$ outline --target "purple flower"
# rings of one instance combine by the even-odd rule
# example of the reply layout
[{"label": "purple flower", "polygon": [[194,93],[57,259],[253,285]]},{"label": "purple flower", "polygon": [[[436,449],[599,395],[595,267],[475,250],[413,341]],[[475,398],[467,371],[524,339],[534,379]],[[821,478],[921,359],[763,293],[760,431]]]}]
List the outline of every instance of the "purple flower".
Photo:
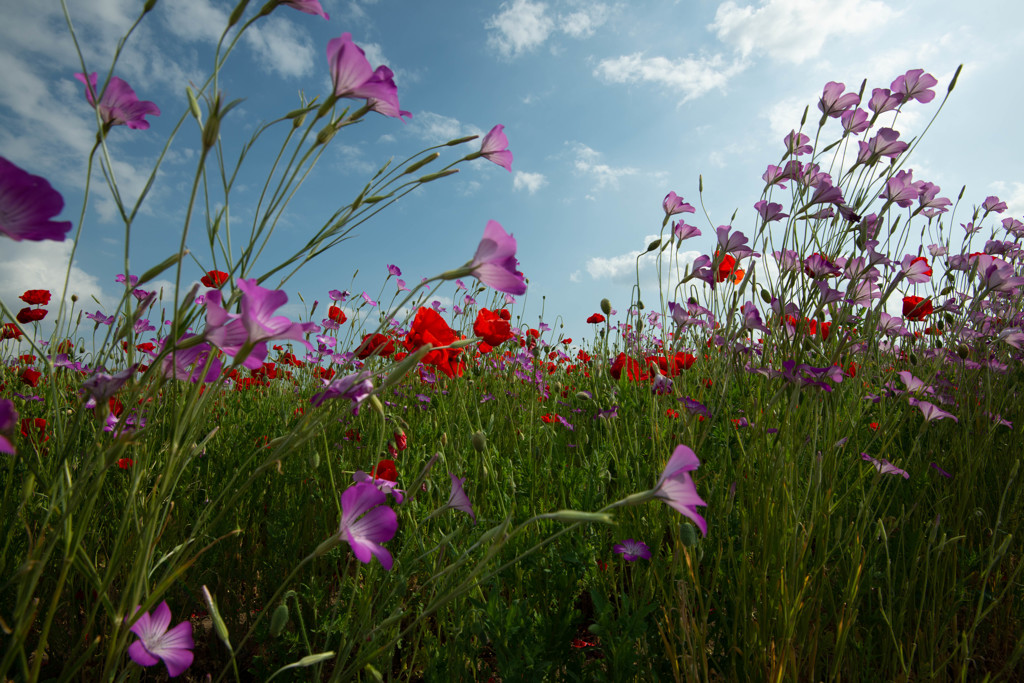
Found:
[{"label": "purple flower", "polygon": [[825,116],[834,118],[839,116],[848,109],[857,105],[860,101],[859,95],[851,92],[844,95],[845,84],[833,81],[826,84],[822,96],[819,100],[818,106]]},{"label": "purple flower", "polygon": [[365,302],[372,307],[378,306],[378,302],[374,301],[365,291],[361,295]]},{"label": "purple flower", "polygon": [[908,144],[898,140],[899,132],[889,128],[878,129],[878,134],[867,142],[858,141],[859,151],[857,162],[872,165],[882,157],[887,157],[894,159],[908,148]]},{"label": "purple flower", "polygon": [[379,112],[392,117],[399,117],[402,113],[399,109],[397,90],[392,77],[392,72],[385,65],[373,70],[362,49],[352,41],[350,32],[328,42],[327,53],[334,92],[334,96],[340,98],[366,99]]},{"label": "purple flower", "polygon": [[866,453],[861,453],[862,460],[863,460],[872,464],[880,474],[892,474],[899,475],[906,479],[909,479],[909,473],[893,465],[888,461],[884,459],[880,460],[880,461],[870,456]]},{"label": "purple flower", "polygon": [[138,366],[132,365],[113,375],[102,372],[97,372],[87,379],[82,385],[82,389],[88,393],[98,402],[106,402],[133,376]]},{"label": "purple flower", "polygon": [[55,221],[49,220],[63,210],[63,197],[44,178],[32,175],[0,156],[0,231],[15,241],[27,240],[34,241],[50,240],[63,241],[73,225],[69,221]]},{"label": "purple flower", "polygon": [[707,505],[698,494],[694,483],[689,473],[699,467],[700,463],[694,452],[686,446],[679,444],[666,465],[654,490],[654,495],[695,523],[701,531],[702,535],[707,536],[707,525],[705,519],[697,512],[696,507]]},{"label": "purple flower", "polygon": [[691,205],[687,203],[673,191],[668,193],[663,201],[663,207],[666,217],[682,213],[695,213],[695,208]]},{"label": "purple flower", "polygon": [[348,488],[341,496],[342,516],[339,532],[339,538],[350,545],[357,559],[364,563],[369,563],[376,556],[385,570],[391,570],[393,563],[392,555],[381,544],[394,538],[398,526],[396,512],[386,505],[386,494],[370,482],[359,482]]},{"label": "purple flower", "polygon": [[392,264],[388,264],[387,269],[390,275],[398,277],[402,276],[402,272],[398,266]]},{"label": "purple flower", "polygon": [[11,455],[15,453],[12,442],[8,438],[18,423],[19,416],[14,406],[13,402],[7,399],[0,399],[0,453]]},{"label": "purple flower", "polygon": [[96,312],[86,315],[86,317],[93,320],[98,324],[111,325],[114,321],[116,319],[115,316],[111,316],[107,317],[102,312],[97,310]]},{"label": "purple flower", "polygon": [[793,130],[783,139],[789,155],[799,156],[813,151],[813,147],[808,144],[810,140],[808,136]]},{"label": "purple flower", "polygon": [[330,290],[328,294],[331,300],[342,303],[346,301],[349,295],[349,291]]},{"label": "purple flower", "polygon": [[681,241],[691,238],[700,236],[701,232],[697,227],[686,224],[683,220],[681,220],[673,224],[673,231],[677,238]]},{"label": "purple flower", "polygon": [[989,196],[983,202],[982,207],[986,213],[991,212],[1001,213],[1006,211],[1008,207],[1006,203],[1002,201],[996,196]]},{"label": "purple flower", "polygon": [[320,406],[326,399],[345,398],[351,400],[353,404],[352,411],[353,416],[358,414],[360,404],[373,392],[373,385],[368,372],[361,372],[324,382],[324,391],[313,395],[310,401],[313,406]]},{"label": "purple flower", "polygon": [[914,98],[922,103],[929,103],[935,96],[935,92],[930,89],[937,84],[937,80],[929,74],[924,73],[924,69],[913,69],[898,77],[891,84],[892,93],[901,97],[903,104]]},{"label": "purple flower", "polygon": [[930,467],[934,469],[942,476],[950,479],[952,478],[952,474],[942,468],[935,462],[931,462]]},{"label": "purple flower", "polygon": [[757,308],[752,302],[748,301],[741,306],[740,311],[743,318],[743,327],[751,331],[758,330],[769,334],[768,328],[764,326],[762,319]]},{"label": "purple flower", "polygon": [[319,0],[281,0],[281,4],[291,7],[301,12],[323,17],[325,20],[329,20],[329,15],[323,9]]},{"label": "purple flower", "polygon": [[840,117],[841,123],[845,133],[858,134],[865,131],[870,127],[867,112],[857,107],[856,109],[844,111]]},{"label": "purple flower", "polygon": [[[190,381],[194,383],[201,381],[205,383],[216,381],[221,375],[222,364],[219,358],[214,357],[210,362],[211,348],[209,344],[203,343],[187,348],[173,350],[161,359],[161,369],[164,377]],[[162,340],[161,345],[165,345],[167,340]]]},{"label": "purple flower", "polygon": [[649,560],[652,556],[649,548],[645,543],[628,538],[613,546],[613,552],[621,554],[626,561],[632,562],[638,559],[644,559]]},{"label": "purple flower", "polygon": [[130,129],[143,130],[150,128],[150,124],[144,117],[148,115],[160,116],[160,109],[152,101],[140,101],[131,87],[122,79],[112,76],[101,95],[97,105],[95,94],[97,89],[97,75],[94,71],[86,78],[85,74],[77,73],[73,76],[86,87],[86,96],[88,103],[98,110],[106,130],[115,125],[127,125]]},{"label": "purple flower", "polygon": [[475,515],[472,506],[464,489],[465,478],[457,477],[454,473],[450,473],[451,483],[451,488],[450,495],[447,507],[466,512],[473,520],[476,523]]},{"label": "purple flower", "polygon": [[513,158],[512,154],[508,149],[508,141],[507,137],[503,132],[504,126],[499,124],[494,126],[483,138],[479,155],[487,159],[511,172],[511,166]]},{"label": "purple flower", "polygon": [[782,204],[776,204],[765,199],[754,204],[754,207],[761,216],[761,221],[765,223],[770,223],[773,221],[779,221],[790,216],[788,213],[782,213]]},{"label": "purple flower", "polygon": [[888,89],[877,88],[872,90],[872,96],[869,101],[868,106],[877,116],[885,112],[897,109],[902,102],[902,97],[899,95],[895,95]]},{"label": "purple flower", "polygon": [[915,398],[908,398],[908,405],[919,408],[927,421],[932,421],[940,419],[949,418],[956,422],[959,420],[953,415],[939,408],[933,404],[927,401],[921,401]]},{"label": "purple flower", "polygon": [[516,240],[506,232],[497,221],[491,220],[486,225],[484,235],[472,260],[456,274],[471,274],[484,284],[501,292],[518,295],[525,293],[527,288],[523,274],[517,270],[518,262],[515,257],[517,245]]},{"label": "purple flower", "polygon": [[905,208],[910,207],[920,196],[922,181],[914,182],[912,176],[913,170],[901,170],[887,180],[885,188],[879,197],[895,203],[899,206]]},{"label": "purple flower", "polygon": [[129,629],[140,639],[132,643],[128,649],[128,654],[133,661],[143,667],[151,666],[163,661],[167,667],[170,677],[176,677],[185,671],[193,662],[193,648],[192,627],[190,621],[184,621],[170,629],[171,613],[165,600],[151,613],[143,613]]}]

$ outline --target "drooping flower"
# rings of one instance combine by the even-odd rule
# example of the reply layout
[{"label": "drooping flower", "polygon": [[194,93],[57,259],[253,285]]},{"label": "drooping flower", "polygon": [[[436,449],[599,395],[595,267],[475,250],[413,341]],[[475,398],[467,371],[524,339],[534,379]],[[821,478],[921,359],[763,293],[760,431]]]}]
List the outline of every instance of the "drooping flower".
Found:
[{"label": "drooping flower", "polygon": [[31,305],[45,305],[49,304],[51,297],[51,292],[48,290],[26,290],[19,298],[23,301]]},{"label": "drooping flower", "polygon": [[128,649],[129,657],[140,666],[148,667],[163,661],[167,667],[170,677],[176,677],[185,671],[193,662],[193,648],[192,627],[190,621],[184,621],[169,629],[172,614],[165,600],[151,613],[143,613],[129,629],[140,639],[132,643]]},{"label": "drooping flower", "polygon": [[861,453],[862,460],[871,463],[880,474],[892,474],[901,476],[907,480],[910,475],[906,471],[895,466],[886,459],[878,460],[865,453]]},{"label": "drooping flower", "polygon": [[486,225],[484,235],[472,260],[461,268],[444,273],[441,277],[447,280],[455,279],[467,275],[472,275],[484,284],[496,290],[509,294],[520,295],[526,292],[527,287],[523,274],[517,270],[518,262],[515,257],[517,246],[515,238],[507,233],[497,221],[491,220]]},{"label": "drooping flower", "polygon": [[329,16],[323,9],[320,0],[281,0],[281,4],[291,7],[301,12],[322,17],[326,20],[329,20]]},{"label": "drooping flower", "polygon": [[375,110],[385,115],[398,118],[407,113],[400,110],[393,74],[387,66],[379,66],[375,71],[370,65],[363,50],[352,41],[350,32],[328,42],[327,53],[334,92],[334,96],[341,98],[366,99],[369,104],[373,105]]},{"label": "drooping flower", "polygon": [[649,547],[643,542],[628,538],[613,546],[613,552],[621,554],[626,561],[632,562],[641,559],[650,560],[651,554]]},{"label": "drooping flower", "polygon": [[482,141],[479,154],[487,159],[511,172],[511,166],[513,159],[512,152],[508,150],[508,140],[503,131],[504,126],[499,124],[494,126],[485,136]]},{"label": "drooping flower", "polygon": [[457,477],[454,473],[450,473],[451,483],[451,487],[449,499],[447,507],[465,512],[476,522],[475,515],[470,501],[464,490],[465,477]]},{"label": "drooping flower", "polygon": [[902,96],[893,94],[889,89],[877,88],[872,90],[872,95],[867,106],[875,113],[876,116],[886,112],[894,110],[898,108],[902,102]]},{"label": "drooping flower", "polygon": [[99,111],[106,130],[115,125],[127,125],[130,129],[143,130],[150,128],[150,124],[144,117],[148,115],[160,116],[161,111],[152,101],[140,101],[131,87],[124,80],[112,75],[98,102],[96,103],[97,75],[94,71],[87,77],[81,73],[77,73],[73,76],[86,87],[86,100]]},{"label": "drooping flower", "polygon": [[64,203],[62,196],[44,178],[32,175],[0,156],[0,231],[15,241],[27,240],[32,241],[52,240],[63,241],[73,225],[69,221],[54,221],[50,219],[62,211]]},{"label": "drooping flower", "polygon": [[225,272],[217,270],[210,270],[200,280],[201,284],[207,287],[215,288],[219,288],[228,282],[230,278],[229,274]]},{"label": "drooping flower", "polygon": [[376,556],[386,571],[393,567],[393,556],[381,544],[391,540],[397,531],[397,516],[393,509],[385,505],[387,495],[371,482],[357,482],[341,495],[342,515],[339,532],[340,540],[347,542],[358,560],[364,563],[368,563]]},{"label": "drooping flower", "polygon": [[44,319],[48,312],[47,309],[23,307],[17,314],[16,319],[23,324],[28,324]]},{"label": "drooping flower", "polygon": [[700,461],[691,449],[683,445],[678,445],[663,471],[654,490],[654,495],[694,522],[705,537],[707,533],[707,525],[705,520],[697,511],[696,507],[707,505],[698,494],[694,483],[689,473],[699,467]]},{"label": "drooping flower", "polygon": [[691,205],[687,203],[673,191],[668,193],[663,201],[663,207],[666,217],[682,213],[695,213],[695,208]]}]

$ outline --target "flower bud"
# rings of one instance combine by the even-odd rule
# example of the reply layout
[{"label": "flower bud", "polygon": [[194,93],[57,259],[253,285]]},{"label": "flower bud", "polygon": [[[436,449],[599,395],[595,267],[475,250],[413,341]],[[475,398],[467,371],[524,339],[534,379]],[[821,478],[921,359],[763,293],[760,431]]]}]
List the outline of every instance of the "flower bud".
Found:
[{"label": "flower bud", "polygon": [[326,145],[334,137],[338,130],[334,123],[329,123],[321,129],[317,135],[316,142],[317,145]]},{"label": "flower bud", "polygon": [[406,168],[403,174],[410,174],[419,170],[428,164],[436,160],[440,155],[439,151],[425,157]]},{"label": "flower bud", "polygon": [[202,116],[200,107],[198,101],[190,87],[186,85],[186,92],[189,104],[190,111],[194,118],[202,125]]},{"label": "flower bud", "polygon": [[763,302],[770,305],[772,300],[771,296],[767,290],[762,289],[760,295]]},{"label": "flower bud", "polygon": [[442,445],[442,447],[446,447],[448,443],[448,440],[447,433],[443,431],[440,437],[440,441]]},{"label": "flower bud", "polygon": [[653,241],[649,244],[645,253],[653,251],[658,248],[661,244],[661,240],[660,238]]},{"label": "flower bud", "polygon": [[692,547],[696,545],[698,539],[696,533],[694,526],[688,523],[683,523],[680,527],[681,540],[684,545],[688,547]]},{"label": "flower bud", "polygon": [[279,636],[289,619],[289,611],[287,605],[282,603],[273,611],[269,630],[271,635],[275,637]]},{"label": "flower bud", "polygon": [[487,441],[485,433],[482,431],[475,431],[471,437],[471,443],[475,451],[479,453],[485,450]]},{"label": "flower bud", "polygon": [[610,301],[606,298],[603,298],[600,303],[600,308],[602,312],[606,315],[611,315],[611,310],[612,310]]},{"label": "flower bud", "polygon": [[962,359],[966,359],[969,355],[969,348],[963,344],[959,344],[956,350],[957,355]]},{"label": "flower bud", "polygon": [[588,512],[572,510],[561,510],[554,512],[538,516],[543,519],[552,519],[565,522],[576,523],[590,523],[594,522],[608,524],[615,524],[611,514],[606,513]]}]

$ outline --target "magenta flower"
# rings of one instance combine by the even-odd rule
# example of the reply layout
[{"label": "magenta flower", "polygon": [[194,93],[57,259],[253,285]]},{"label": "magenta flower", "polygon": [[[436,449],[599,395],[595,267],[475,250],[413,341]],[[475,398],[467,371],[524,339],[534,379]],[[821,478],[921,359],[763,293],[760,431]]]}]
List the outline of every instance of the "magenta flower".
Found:
[{"label": "magenta flower", "polygon": [[638,559],[644,559],[649,560],[652,556],[649,548],[645,543],[629,538],[613,546],[613,552],[621,554],[626,561],[632,562]]},{"label": "magenta flower", "polygon": [[0,156],[0,231],[15,241],[27,240],[34,241],[50,240],[63,241],[73,225],[69,221],[55,221],[49,220],[63,210],[63,197],[44,178],[32,175]]},{"label": "magenta flower", "polygon": [[872,90],[872,96],[869,101],[868,106],[875,114],[876,116],[888,111],[892,111],[898,108],[902,102],[902,97],[899,95],[895,95],[888,89],[877,88]]},{"label": "magenta flower", "polygon": [[862,133],[870,127],[867,112],[859,108],[844,111],[841,115],[840,120],[845,133],[856,134]]},{"label": "magenta flower", "polygon": [[1002,201],[996,196],[988,196],[983,203],[982,207],[986,213],[991,212],[1001,213],[1006,211],[1008,207],[1006,203]]},{"label": "magenta flower", "polygon": [[834,118],[839,116],[848,109],[855,106],[860,103],[860,98],[858,94],[851,92],[844,95],[845,84],[837,82],[830,82],[825,85],[822,97],[819,100],[818,106],[825,116]]},{"label": "magenta flower", "polygon": [[111,77],[98,102],[96,101],[97,75],[94,71],[87,77],[82,73],[77,73],[73,76],[86,87],[86,99],[99,113],[106,129],[116,125],[127,125],[130,129],[143,130],[150,128],[150,124],[144,117],[148,115],[160,116],[161,111],[152,101],[140,101],[131,87],[123,80],[115,76]]},{"label": "magenta flower", "polygon": [[687,203],[673,191],[667,194],[663,201],[663,209],[667,217],[668,216],[684,213],[695,213],[695,208],[691,205]]},{"label": "magenta flower", "polygon": [[766,200],[762,200],[755,203],[754,207],[758,212],[764,223],[776,221],[780,220],[790,215],[782,212],[783,206],[777,203],[770,203]]},{"label": "magenta flower", "polygon": [[451,490],[447,507],[465,512],[473,519],[474,525],[476,522],[475,515],[470,501],[464,490],[465,478],[457,477],[454,473],[450,473],[451,483]]},{"label": "magenta flower", "polygon": [[958,422],[958,419],[950,413],[939,408],[933,404],[927,401],[921,401],[915,398],[908,398],[908,405],[919,408],[927,421],[933,421],[947,418],[951,419],[955,422]]},{"label": "magenta flower", "polygon": [[894,159],[908,148],[908,144],[898,140],[899,132],[889,128],[878,129],[878,134],[867,142],[858,141],[859,151],[857,162],[871,165],[875,163],[882,157],[888,157]]},{"label": "magenta flower", "polygon": [[401,114],[392,72],[385,65],[373,70],[362,49],[352,41],[350,32],[328,42],[327,53],[335,97],[341,98],[366,99],[379,113],[398,118]]},{"label": "magenta flower", "polygon": [[12,442],[8,440],[19,420],[19,416],[12,401],[7,399],[0,399],[0,453],[11,455],[15,453]]},{"label": "magenta flower", "polygon": [[924,73],[924,69],[913,69],[898,77],[891,84],[892,93],[901,97],[903,104],[913,99],[923,103],[928,103],[935,97],[935,93],[931,88],[939,82],[931,75]]},{"label": "magenta flower", "polygon": [[486,225],[484,235],[472,260],[462,268],[443,275],[444,279],[453,279],[466,275],[472,275],[485,285],[504,293],[518,295],[525,293],[527,288],[523,274],[517,270],[518,262],[515,257],[517,246],[516,240],[506,232],[497,221],[491,220]]},{"label": "magenta flower", "polygon": [[364,563],[369,563],[376,556],[386,571],[393,567],[393,556],[381,544],[392,539],[396,533],[398,525],[396,512],[386,505],[386,494],[370,482],[359,482],[348,488],[341,496],[342,516],[339,532],[339,538],[350,545],[357,559]]},{"label": "magenta flower", "polygon": [[[161,370],[164,377],[191,381],[192,383],[201,382],[208,383],[216,381],[221,375],[222,364],[219,358],[210,359],[212,349],[209,344],[203,343],[196,346],[182,349],[176,349],[161,359]],[[161,348],[166,345],[166,339],[161,341]]]},{"label": "magenta flower", "polygon": [[504,126],[499,124],[494,126],[483,138],[479,154],[487,159],[511,172],[511,166],[513,158],[512,154],[508,149],[508,140],[503,131]]},{"label": "magenta flower", "polygon": [[707,505],[698,494],[694,483],[689,473],[699,467],[700,461],[691,449],[679,444],[666,465],[654,490],[654,495],[695,523],[705,537],[707,533],[707,522],[697,511],[695,507]]},{"label": "magenta flower", "polygon": [[744,329],[761,331],[767,334],[769,332],[768,328],[764,326],[762,319],[757,308],[752,302],[748,301],[741,306],[740,311],[743,318],[743,325]]},{"label": "magenta flower", "polygon": [[680,241],[700,236],[701,232],[698,227],[686,224],[682,219],[673,224],[673,232]]},{"label": "magenta flower", "polygon": [[862,459],[863,460],[872,464],[880,474],[892,474],[901,476],[907,480],[910,475],[906,471],[895,466],[885,459],[878,460],[870,456],[866,453],[861,453]]},{"label": "magenta flower", "polygon": [[813,151],[813,147],[808,144],[810,140],[808,136],[793,130],[783,139],[789,155],[799,156]]},{"label": "magenta flower", "polygon": [[170,629],[171,613],[165,600],[151,613],[143,613],[129,629],[138,636],[139,640],[132,643],[128,649],[128,654],[133,661],[143,667],[151,666],[163,661],[167,667],[170,677],[176,677],[185,671],[193,662],[193,648],[192,627],[190,621],[185,621]]},{"label": "magenta flower", "polygon": [[343,398],[349,399],[352,403],[352,415],[358,415],[360,404],[373,392],[373,385],[368,372],[360,372],[329,381],[324,380],[324,390],[312,396],[310,401],[312,405],[319,406],[326,400],[330,399]]},{"label": "magenta flower", "polygon": [[281,4],[291,7],[301,12],[323,17],[325,20],[329,20],[329,15],[323,9],[319,0],[282,0]]},{"label": "magenta flower", "polygon": [[387,269],[390,275],[398,277],[402,276],[402,272],[398,266],[392,264],[388,264]]}]

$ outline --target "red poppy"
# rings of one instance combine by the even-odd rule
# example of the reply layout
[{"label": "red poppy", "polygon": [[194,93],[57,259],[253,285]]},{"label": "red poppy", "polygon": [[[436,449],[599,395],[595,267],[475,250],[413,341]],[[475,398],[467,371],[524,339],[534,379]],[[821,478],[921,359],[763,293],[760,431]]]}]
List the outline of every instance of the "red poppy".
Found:
[{"label": "red poppy", "polygon": [[2,330],[2,336],[0,339],[4,340],[11,339],[20,339],[23,335],[22,331],[17,326],[14,322],[4,323]]},{"label": "red poppy", "polygon": [[228,282],[230,275],[225,272],[217,270],[211,270],[206,273],[206,275],[201,278],[201,282],[205,287],[218,288]]},{"label": "red poppy", "polygon": [[111,397],[108,401],[108,406],[111,414],[118,418],[123,412],[124,407],[120,400],[115,397]]},{"label": "red poppy", "polygon": [[626,370],[627,378],[632,381],[645,380],[650,377],[641,367],[638,361],[635,359],[627,357],[625,353],[620,353],[609,369],[610,374],[614,379],[619,380],[624,369]]},{"label": "red poppy", "polygon": [[65,339],[56,346],[57,353],[69,354],[73,349],[73,342],[69,339]]},{"label": "red poppy", "polygon": [[716,282],[722,282],[732,277],[733,281],[738,283],[742,280],[745,270],[736,268],[736,258],[730,254],[726,254],[722,259],[719,265],[715,276]]},{"label": "red poppy", "polygon": [[[460,339],[435,310],[431,308],[420,307],[416,315],[404,342],[407,349],[412,352],[429,343],[436,347],[448,345]],[[461,360],[461,349],[439,349],[429,352],[423,359],[423,363],[436,366],[449,377],[457,375],[461,376],[463,371],[463,364]]]},{"label": "red poppy", "polygon": [[377,479],[381,479],[393,482],[397,482],[397,469],[394,461],[390,459],[382,459],[371,471],[371,476]]},{"label": "red poppy", "polygon": [[903,315],[908,319],[912,321],[923,321],[926,316],[933,313],[933,306],[931,300],[915,296],[907,296],[903,298]]},{"label": "red poppy", "polygon": [[281,353],[281,355],[277,361],[282,365],[288,365],[296,367],[302,367],[306,364],[302,361],[298,360],[294,354],[289,352]]},{"label": "red poppy", "polygon": [[43,418],[22,418],[20,422],[20,432],[23,437],[30,438],[40,441],[45,441],[50,438],[46,433],[47,421]]},{"label": "red poppy", "polygon": [[22,382],[34,388],[37,386],[39,379],[43,374],[32,368],[26,368],[19,376]]},{"label": "red poppy", "polygon": [[117,462],[119,468],[127,470],[134,464],[134,460],[130,458],[120,458]]},{"label": "red poppy", "polygon": [[19,362],[28,365],[35,363],[37,359],[36,356],[29,354],[19,355]]},{"label": "red poppy", "polygon": [[671,418],[677,418],[679,417],[679,413],[675,410],[669,407],[666,411],[666,415]]},{"label": "red poppy", "polygon": [[407,436],[404,431],[401,430],[394,432],[395,445],[398,451],[403,451],[407,449],[408,445],[408,440]]},{"label": "red poppy", "polygon": [[155,350],[155,345],[151,342],[146,342],[136,345],[136,350],[145,353],[149,353]]},{"label": "red poppy", "polygon": [[51,292],[48,290],[26,290],[19,298],[25,302],[32,305],[45,305],[49,304],[51,297]]},{"label": "red poppy", "polygon": [[339,324],[343,324],[348,320],[343,310],[337,306],[331,305],[328,310],[328,318],[333,321]]},{"label": "red poppy", "polygon": [[316,372],[321,379],[325,380],[329,380],[333,379],[336,374],[335,370],[331,368],[318,367]]},{"label": "red poppy", "polygon": [[598,324],[606,321],[605,316],[599,313],[595,313],[588,317],[586,322],[592,324]]},{"label": "red poppy", "polygon": [[496,347],[513,337],[510,324],[499,312],[483,308],[479,311],[473,327],[474,334],[482,338],[489,347]]},{"label": "red poppy", "polygon": [[26,307],[21,309],[16,316],[19,323],[26,324],[41,320],[46,316],[48,311],[45,309],[34,309]]},{"label": "red poppy", "polygon": [[373,355],[377,355],[383,357],[388,357],[393,354],[395,347],[393,341],[388,337],[379,333],[365,334],[357,351],[357,356],[361,359],[365,359]]}]

